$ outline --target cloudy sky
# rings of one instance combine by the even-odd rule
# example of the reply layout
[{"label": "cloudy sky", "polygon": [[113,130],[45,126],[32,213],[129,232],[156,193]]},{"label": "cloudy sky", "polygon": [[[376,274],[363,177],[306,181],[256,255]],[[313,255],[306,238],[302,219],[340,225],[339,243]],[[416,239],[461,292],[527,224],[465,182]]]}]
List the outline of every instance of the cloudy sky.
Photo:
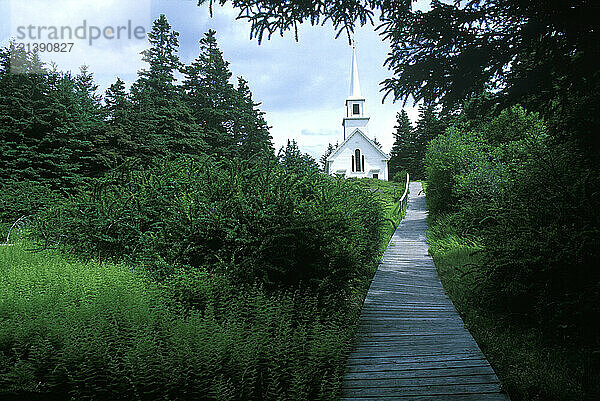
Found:
[{"label": "cloudy sky", "polygon": [[[77,71],[80,65],[86,64],[94,74],[102,92],[118,76],[129,83],[135,80],[137,71],[145,66],[139,53],[147,46],[147,41],[128,34],[126,29],[120,30],[121,39],[91,38],[99,32],[108,29],[109,36],[114,36],[118,26],[142,27],[149,32],[152,20],[164,13],[174,29],[180,33],[180,58],[187,64],[199,54],[198,41],[209,28],[216,30],[219,44],[234,76],[242,76],[249,81],[255,101],[261,102],[277,148],[284,144],[288,138],[295,138],[302,150],[318,158],[323,152],[328,143],[342,140],[341,124],[344,113],[344,100],[348,94],[352,52],[345,35],[335,40],[335,32],[331,26],[314,27],[307,24],[300,27],[298,43],[291,32],[281,37],[277,35],[259,45],[256,40],[250,40],[250,23],[236,20],[237,12],[230,7],[214,6],[212,19],[207,5],[198,8],[196,0],[0,0],[0,44],[4,47],[12,37],[23,43],[42,42],[37,35],[47,40],[50,29],[38,31],[38,27],[69,27],[73,30],[86,24],[77,32],[85,39],[57,40],[53,42],[75,42],[70,53],[44,53],[41,58],[47,62],[55,62],[59,69]],[[361,89],[367,100],[366,109],[371,118],[369,125],[370,134],[381,142],[385,151],[389,151],[393,141],[392,136],[396,115],[403,105],[388,100],[383,104],[379,83],[390,75],[383,65],[388,52],[388,45],[382,41],[371,25],[357,28],[355,36]],[[417,113],[410,102],[406,108],[412,120],[416,118]],[[36,28],[28,31],[30,24]]]}]

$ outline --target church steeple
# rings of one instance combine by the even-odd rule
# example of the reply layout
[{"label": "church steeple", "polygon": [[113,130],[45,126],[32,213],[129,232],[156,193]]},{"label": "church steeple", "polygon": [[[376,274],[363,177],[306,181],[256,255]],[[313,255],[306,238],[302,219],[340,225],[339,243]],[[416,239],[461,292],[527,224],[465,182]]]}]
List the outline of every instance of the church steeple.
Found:
[{"label": "church steeple", "polygon": [[358,70],[356,54],[356,49],[355,44],[353,39],[352,41],[352,48],[353,52],[352,57],[352,69],[350,87],[350,91],[349,98],[358,99],[362,98],[360,88]]},{"label": "church steeple", "polygon": [[365,100],[361,94],[359,80],[355,42],[352,40],[352,67],[350,81],[350,92],[345,102],[346,106],[346,115],[343,119],[343,124],[344,140],[354,129],[359,128],[363,133],[367,134],[366,126],[369,120],[369,117],[365,117],[365,112],[364,108]]}]

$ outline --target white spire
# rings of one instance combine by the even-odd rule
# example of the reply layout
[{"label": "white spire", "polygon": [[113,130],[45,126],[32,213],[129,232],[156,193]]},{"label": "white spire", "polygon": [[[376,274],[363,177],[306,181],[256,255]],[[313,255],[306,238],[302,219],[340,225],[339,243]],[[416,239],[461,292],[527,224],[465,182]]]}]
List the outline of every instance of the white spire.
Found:
[{"label": "white spire", "polygon": [[350,98],[358,99],[362,98],[360,88],[358,72],[356,53],[355,46],[355,42],[353,38],[352,43],[353,52],[352,59],[352,71],[350,87]]}]

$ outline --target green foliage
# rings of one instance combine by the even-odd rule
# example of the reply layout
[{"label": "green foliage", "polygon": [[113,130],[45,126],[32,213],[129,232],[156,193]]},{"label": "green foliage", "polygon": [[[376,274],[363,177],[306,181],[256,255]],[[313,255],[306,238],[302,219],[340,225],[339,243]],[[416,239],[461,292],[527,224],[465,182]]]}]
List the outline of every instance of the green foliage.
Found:
[{"label": "green foliage", "polygon": [[456,214],[430,219],[427,234],[427,240],[442,282],[462,318],[501,380],[503,387],[513,401],[581,400],[594,399],[600,390],[599,383],[595,378],[600,374],[600,366],[595,362],[594,345],[584,346],[569,339],[563,340],[550,337],[547,332],[531,322],[521,322],[482,303],[481,299],[490,296],[481,287],[481,275],[471,267],[484,264],[484,255],[481,241],[471,235],[462,233],[461,215]]},{"label": "green foliage", "polygon": [[55,189],[71,189],[80,182],[84,173],[90,171],[89,153],[85,153],[91,144],[85,136],[92,127],[79,125],[87,112],[77,102],[90,100],[82,90],[84,85],[81,77],[74,78],[69,74],[43,70],[43,65],[36,54],[29,54],[12,43],[0,55],[0,63],[3,67],[0,71],[0,182],[14,182],[22,180],[32,180],[51,185]]},{"label": "green foliage", "polygon": [[327,160],[335,151],[339,145],[337,142],[335,145],[329,143],[327,148],[326,150],[319,160],[319,162],[321,169],[324,173],[329,174],[329,167],[327,161]]},{"label": "green foliage", "polygon": [[396,173],[391,177],[391,181],[398,183],[403,183],[406,181],[406,177],[407,171],[403,170]]},{"label": "green foliage", "polygon": [[390,239],[405,214],[407,202],[401,203],[400,200],[406,187],[406,173],[403,178],[396,181],[383,181],[378,179],[366,178],[356,179],[357,184],[369,191],[378,194],[377,198],[384,211],[385,226],[384,233],[384,239],[381,243],[381,249],[383,253],[386,249]]},{"label": "green foliage", "polygon": [[373,259],[378,249],[382,216],[374,194],[366,193],[353,183],[319,174],[314,160],[311,165],[304,156],[296,154],[291,146],[279,162],[265,161],[259,163],[217,162],[213,159],[166,161],[146,170],[116,172],[93,182],[92,186],[45,214],[39,219],[40,229],[48,237],[60,238],[63,245],[82,256],[127,260],[152,264],[162,275],[167,267],[178,264],[220,272],[241,283],[260,283],[271,287],[304,285],[313,288],[331,288],[348,289],[351,283]]},{"label": "green foliage", "polygon": [[427,153],[428,205],[434,218],[453,213],[459,236],[478,235],[484,250],[483,263],[472,273],[480,276],[480,284],[491,297],[482,297],[515,316],[534,321],[554,335],[565,335],[589,342],[600,334],[590,323],[600,316],[596,300],[600,299],[600,288],[595,283],[600,282],[600,275],[595,266],[599,249],[597,220],[600,201],[598,197],[598,176],[592,172],[582,175],[581,157],[570,143],[560,144],[550,138],[544,125],[537,115],[526,113],[521,107],[513,107],[489,122],[480,125],[480,132],[472,132],[459,127],[452,128],[431,143]]},{"label": "green foliage", "polygon": [[396,131],[394,134],[394,143],[390,154],[391,158],[389,162],[390,175],[392,176],[401,171],[408,171],[413,179],[418,180],[424,179],[425,175],[424,159],[428,143],[445,130],[447,125],[446,118],[437,109],[435,105],[421,105],[419,108],[419,119],[413,128],[407,114],[404,110],[397,114],[397,120]]},{"label": "green foliage", "polygon": [[6,183],[0,184],[0,222],[11,223],[20,217],[33,215],[43,210],[48,206],[55,203],[62,198],[57,192],[52,190],[49,186],[33,181],[20,181],[22,182]]},{"label": "green foliage", "polygon": [[261,104],[254,103],[252,99],[252,94],[245,79],[238,77],[238,85],[236,89],[237,104],[234,110],[235,121],[234,122],[233,135],[237,144],[239,144],[239,157],[243,160],[247,160],[265,158],[272,158],[274,153],[272,138],[268,130],[269,128],[264,118],[265,113],[256,108]]},{"label": "green foliage", "polygon": [[[339,383],[344,371],[344,354],[353,336],[351,325],[356,318],[358,309],[324,313],[313,298],[293,293],[285,293],[269,296],[256,288],[241,292],[224,279],[192,271],[182,271],[172,276],[167,286],[160,286],[146,278],[142,272],[127,265],[69,262],[49,252],[33,254],[18,246],[0,248],[0,318],[0,396],[20,398],[44,397],[48,399],[173,400],[280,400],[332,399],[338,396]],[[183,309],[178,296],[192,289],[204,302],[195,309]]]},{"label": "green foliage", "polygon": [[96,148],[97,156],[105,166],[116,167],[123,163],[128,159],[137,156],[141,151],[140,143],[136,140],[135,134],[134,108],[130,97],[125,88],[125,82],[118,78],[115,83],[111,84],[106,91],[104,98],[104,110],[106,117],[105,129],[95,138],[97,142]]},{"label": "green foliage", "polygon": [[456,177],[478,166],[478,162],[483,162],[484,143],[478,133],[466,132],[458,128],[452,127],[447,130],[446,135],[440,135],[429,144],[426,155],[427,189],[427,203],[429,211],[434,215],[439,215],[455,211],[458,207],[457,186]]},{"label": "green foliage", "polygon": [[142,52],[144,61],[149,65],[148,69],[140,70],[138,79],[132,86],[131,93],[136,112],[133,117],[136,127],[137,140],[140,145],[142,151],[140,155],[144,164],[149,164],[154,157],[160,157],[168,154],[196,156],[202,154],[206,147],[203,128],[193,117],[193,111],[184,100],[182,87],[176,84],[176,75],[183,67],[177,54],[179,44],[178,39],[179,33],[171,30],[171,26],[163,14],[153,24],[152,30],[149,35],[150,48]]},{"label": "green foliage", "polygon": [[397,113],[397,122],[395,127],[396,131],[394,134],[394,142],[390,153],[389,170],[390,176],[393,177],[401,171],[409,171],[413,174],[418,168],[419,156],[417,139],[413,128],[405,110],[403,108],[400,113]]},{"label": "green foliage", "polygon": [[183,88],[186,92],[186,102],[193,114],[195,121],[203,127],[205,131],[209,154],[213,153],[230,157],[235,148],[236,140],[232,131],[233,120],[236,103],[234,86],[228,82],[232,75],[228,67],[228,62],[224,61],[222,52],[218,49],[215,30],[209,30],[200,41],[200,56],[184,69],[185,77]]},{"label": "green foliage", "polygon": [[301,175],[312,174],[318,172],[318,166],[314,159],[309,155],[301,152],[295,140],[288,140],[285,147],[281,147],[277,155],[277,157],[281,165],[286,171],[288,174]]}]

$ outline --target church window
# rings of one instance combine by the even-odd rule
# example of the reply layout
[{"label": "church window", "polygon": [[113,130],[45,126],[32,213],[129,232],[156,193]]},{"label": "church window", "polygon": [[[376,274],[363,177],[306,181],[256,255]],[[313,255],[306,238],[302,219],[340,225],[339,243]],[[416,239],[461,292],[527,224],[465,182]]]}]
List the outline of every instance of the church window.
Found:
[{"label": "church window", "polygon": [[360,108],[359,104],[353,104],[353,115],[358,115],[360,112]]},{"label": "church window", "polygon": [[356,156],[352,155],[352,162],[351,171],[354,172],[355,170],[355,157]]},{"label": "church window", "polygon": [[[361,153],[359,149],[356,149],[355,151],[355,155],[354,160],[355,158],[355,163],[356,171],[359,172],[363,171],[364,155],[362,159],[361,158]],[[360,162],[363,161],[363,163]]]}]

